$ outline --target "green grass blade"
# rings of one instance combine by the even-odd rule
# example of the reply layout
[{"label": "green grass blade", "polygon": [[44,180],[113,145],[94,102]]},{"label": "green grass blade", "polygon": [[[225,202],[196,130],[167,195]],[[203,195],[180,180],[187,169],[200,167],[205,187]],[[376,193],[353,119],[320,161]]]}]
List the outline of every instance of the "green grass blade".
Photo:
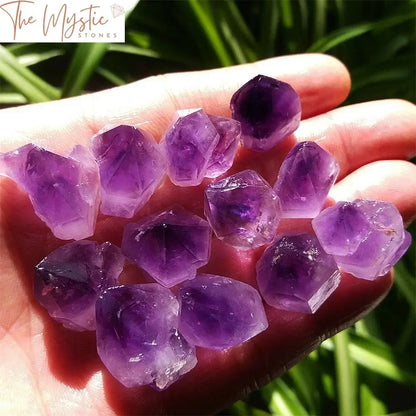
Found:
[{"label": "green grass blade", "polygon": [[126,81],[113,72],[106,68],[102,67],[98,67],[96,71],[98,74],[113,84],[117,86],[125,85]]},{"label": "green grass blade", "polygon": [[263,2],[262,8],[261,23],[260,28],[261,28],[258,47],[262,56],[265,57],[270,57],[274,55],[274,51],[276,42],[279,22],[279,5],[277,0],[271,0]]},{"label": "green grass blade", "polygon": [[341,416],[349,416],[357,414],[357,385],[355,365],[350,358],[349,339],[348,331],[344,330],[333,337],[335,360],[338,400],[338,414]]},{"label": "green grass blade", "polygon": [[280,3],[281,9],[282,23],[285,28],[291,28],[293,25],[293,15],[292,11],[291,0],[281,0]]},{"label": "green grass blade", "polygon": [[[400,383],[409,385],[413,387],[416,382],[416,377],[412,370],[405,363],[401,362],[398,356],[390,346],[376,339],[364,338],[351,333],[350,336],[349,350],[350,356],[356,363],[369,370],[386,378]],[[322,347],[329,350],[334,350],[334,344],[331,338],[322,343]]]},{"label": "green grass blade", "polygon": [[233,61],[230,56],[218,32],[213,20],[207,11],[208,4],[199,0],[189,0],[188,4],[199,22],[205,34],[221,65],[225,66],[229,66],[233,64]]},{"label": "green grass blade", "polygon": [[374,415],[381,416],[387,414],[387,409],[384,403],[379,399],[375,396],[373,392],[368,385],[364,384],[360,384],[360,415],[365,416],[376,416]]},{"label": "green grass blade", "polygon": [[109,45],[108,43],[82,43],[77,46],[72,60],[64,80],[62,91],[62,96],[65,97],[80,95],[93,73],[98,66],[105,53],[107,52]]},{"label": "green grass blade", "polygon": [[17,57],[19,63],[26,67],[34,65],[56,57],[61,56],[65,53],[63,49],[51,49],[51,50],[43,52],[44,53],[32,53],[21,55]]},{"label": "green grass blade", "polygon": [[314,39],[318,40],[322,38],[326,32],[326,14],[327,0],[315,0],[315,12]]},{"label": "green grass blade", "polygon": [[0,95],[0,104],[3,105],[18,105],[25,104],[28,102],[25,96],[19,93],[5,92],[1,92]]},{"label": "green grass blade", "polygon": [[416,282],[415,275],[411,275],[410,271],[408,271],[403,262],[398,262],[395,266],[395,284],[399,291],[409,304],[412,308],[415,313],[416,311]]},{"label": "green grass blade", "polygon": [[[320,373],[317,368],[315,361],[308,357],[306,358],[288,371],[288,374],[291,378],[298,394],[303,398],[305,403],[307,404],[309,413],[315,414],[319,414],[318,404],[320,403],[319,391],[318,389]],[[310,386],[314,386],[313,390]]]},{"label": "green grass blade", "polygon": [[308,413],[301,403],[292,389],[281,379],[277,379],[272,383],[273,389],[270,399],[269,405],[270,409],[273,413],[277,415],[294,416],[307,416]]},{"label": "green grass blade", "polygon": [[335,31],[328,35],[316,41],[308,50],[308,52],[325,52],[347,41],[374,30],[381,30],[398,25],[408,20],[416,18],[414,14],[407,14],[384,19],[380,21],[367,23],[361,23],[356,25],[345,27]]},{"label": "green grass blade", "polygon": [[58,99],[60,95],[59,90],[54,87],[39,77],[19,62],[17,58],[11,53],[4,46],[0,45],[0,76],[7,80],[19,92],[27,98],[29,102],[40,102]]}]

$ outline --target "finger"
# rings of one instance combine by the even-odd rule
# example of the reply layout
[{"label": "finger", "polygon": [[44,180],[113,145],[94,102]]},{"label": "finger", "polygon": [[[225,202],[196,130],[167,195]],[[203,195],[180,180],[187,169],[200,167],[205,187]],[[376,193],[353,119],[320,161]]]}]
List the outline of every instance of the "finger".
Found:
[{"label": "finger", "polygon": [[208,114],[230,115],[229,104],[231,96],[240,86],[251,78],[260,73],[291,83],[300,96],[302,104],[303,117],[309,117],[333,108],[342,102],[348,94],[350,86],[350,79],[346,68],[337,60],[329,56],[317,54],[308,54],[274,58],[249,64],[226,68],[196,72],[170,74],[149,78],[124,86],[97,93],[64,100],[9,109],[0,112],[0,141],[2,151],[10,150],[31,141],[58,151],[67,149],[69,145],[75,143],[84,144],[91,136],[108,124],[135,124],[146,123],[143,128],[159,138],[163,133],[177,109],[203,107]]},{"label": "finger", "polygon": [[360,168],[347,176],[333,187],[330,192],[330,197],[337,201],[351,201],[357,198],[361,198],[387,201],[392,203],[397,207],[404,219],[405,223],[409,223],[416,218],[416,165],[406,161],[394,160],[389,161],[379,161],[371,163]]},{"label": "finger", "polygon": [[409,102],[398,100],[384,100],[358,104],[340,108],[307,120],[303,121],[295,134],[297,141],[311,140],[316,141],[336,158],[340,165],[340,173],[338,180],[363,165],[377,160],[388,159],[409,159],[416,154],[416,106]]}]

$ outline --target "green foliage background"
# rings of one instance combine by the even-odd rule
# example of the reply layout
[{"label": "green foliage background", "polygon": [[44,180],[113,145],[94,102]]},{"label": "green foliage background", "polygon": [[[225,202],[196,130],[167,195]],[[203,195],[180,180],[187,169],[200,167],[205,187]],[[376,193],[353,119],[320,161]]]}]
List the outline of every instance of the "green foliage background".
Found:
[{"label": "green foliage background", "polygon": [[[203,69],[249,62],[272,56],[305,52],[324,52],[334,55],[346,64],[352,75],[352,90],[346,104],[376,99],[395,97],[416,102],[416,0],[257,0],[250,1],[222,0],[146,1],[142,0],[129,13],[126,29],[126,44],[20,44],[0,45],[0,107],[57,99],[124,84],[154,74],[177,71]],[[395,285],[386,299],[376,310],[353,326],[328,340],[285,375],[226,409],[220,414],[251,415],[353,415],[416,414],[415,386],[416,376],[415,350],[416,308],[416,246],[414,242],[407,254],[397,266]],[[415,241],[416,229],[414,222],[410,228]]]}]

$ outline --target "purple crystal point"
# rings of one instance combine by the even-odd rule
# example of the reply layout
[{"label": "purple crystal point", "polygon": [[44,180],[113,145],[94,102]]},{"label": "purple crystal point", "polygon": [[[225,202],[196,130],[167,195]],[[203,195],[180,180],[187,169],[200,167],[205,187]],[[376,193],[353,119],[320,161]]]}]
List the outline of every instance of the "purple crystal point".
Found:
[{"label": "purple crystal point", "polygon": [[246,170],[208,185],[205,190],[205,215],[218,238],[240,249],[248,249],[258,247],[272,241],[275,235],[280,219],[280,207],[278,198],[268,183],[253,170]]},{"label": "purple crystal point", "polygon": [[325,252],[314,235],[306,234],[283,236],[267,248],[257,264],[257,280],[260,293],[268,304],[278,309],[308,313],[315,313],[336,288],[340,282],[340,273],[333,257]]},{"label": "purple crystal point", "polygon": [[280,169],[278,180],[274,186],[274,189],[280,200],[282,212],[282,217],[291,218],[313,218],[320,212],[330,189],[334,183],[339,172],[339,166],[335,158],[313,142],[300,142],[287,155]]},{"label": "purple crystal point", "polygon": [[232,166],[237,149],[241,134],[241,126],[239,122],[230,118],[209,115],[208,117],[216,129],[219,135],[219,141],[213,152],[208,164],[206,177],[213,178],[217,177],[223,174]]},{"label": "purple crystal point", "polygon": [[56,237],[63,239],[82,239],[93,235],[98,210],[99,198],[99,178],[97,165],[88,150],[81,146],[75,146],[68,158],[64,157],[35,146],[31,143],[16,150],[1,155],[2,173],[9,177],[28,193],[36,213],[48,226]]},{"label": "purple crystal point", "polygon": [[357,277],[373,281],[376,277],[388,272],[406,251],[410,244],[411,240],[410,234],[404,230],[403,221],[396,207],[388,202],[357,199],[352,202],[339,202],[335,205],[324,210],[311,222],[319,241],[326,252],[333,255],[339,267]]},{"label": "purple crystal point", "polygon": [[151,135],[132,126],[122,125],[92,137],[91,149],[98,163],[101,181],[101,212],[107,215],[130,218],[140,209],[141,209],[158,187],[165,176],[165,162],[158,145]]},{"label": "purple crystal point", "polygon": [[193,186],[201,183],[207,172],[208,164],[211,158],[213,152],[219,141],[219,135],[216,129],[208,117],[201,108],[197,110],[182,110],[177,112],[173,122],[167,132],[161,143],[164,149],[168,163],[168,175],[173,183],[180,186]]},{"label": "purple crystal point", "polygon": [[133,262],[145,270],[158,282],[167,287],[171,287],[186,280],[193,279],[196,274],[196,270],[208,262],[210,252],[211,230],[207,222],[201,218],[177,206],[175,206],[169,210],[146,218],[138,223],[127,224],[124,231],[122,243],[123,253]]},{"label": "purple crystal point", "polygon": [[97,301],[96,309],[97,329],[97,350],[100,357],[106,367],[115,378],[127,387],[132,387],[150,384],[157,389],[161,390],[166,388],[184,374],[191,370],[196,364],[195,349],[182,336],[178,331],[178,301],[169,290],[157,284],[143,284],[121,286],[110,288],[103,292]]},{"label": "purple crystal point", "polygon": [[263,75],[259,75],[249,81],[236,91],[231,100],[231,105],[232,117],[241,122],[243,145],[248,148],[261,151],[270,149],[290,134],[296,130],[300,122],[301,114],[301,106],[299,97],[295,90],[288,84]]},{"label": "purple crystal point", "polygon": [[68,328],[81,331],[95,329],[95,304],[99,294],[108,287],[116,285],[118,277],[123,268],[124,258],[119,248],[108,242],[101,244],[91,241],[83,240],[64,245],[51,253],[36,266],[35,270],[34,289],[35,297],[47,310],[50,316]]},{"label": "purple crystal point", "polygon": [[221,350],[241,344],[266,329],[268,324],[261,298],[256,289],[242,282],[225,277],[206,274],[201,274],[194,279],[181,285],[179,292],[180,313],[179,328],[186,339],[193,344],[208,348]]}]

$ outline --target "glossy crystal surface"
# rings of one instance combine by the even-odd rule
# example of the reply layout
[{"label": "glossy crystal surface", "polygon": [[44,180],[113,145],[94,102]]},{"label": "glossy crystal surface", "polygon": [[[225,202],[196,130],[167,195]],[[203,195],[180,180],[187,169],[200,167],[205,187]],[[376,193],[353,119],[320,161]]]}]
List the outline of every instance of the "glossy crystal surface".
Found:
[{"label": "glossy crystal surface", "polygon": [[404,228],[402,218],[396,207],[388,202],[357,199],[352,202],[339,202],[333,206],[322,211],[312,222],[313,229],[326,252],[332,254],[341,269],[363,279],[372,280],[388,272],[406,251],[411,242],[411,236]]},{"label": "glossy crystal surface", "polygon": [[219,139],[218,143],[214,149],[209,161],[206,174],[205,176],[211,178],[215,178],[223,174],[232,166],[238,147],[241,134],[241,126],[239,122],[230,118],[209,115],[208,117],[216,129],[219,135]]},{"label": "glossy crystal surface", "polygon": [[213,230],[218,238],[240,249],[251,249],[273,241],[280,218],[280,207],[278,198],[268,183],[253,170],[246,170],[210,184],[205,188],[205,214]]},{"label": "glossy crystal surface", "polygon": [[121,125],[92,137],[91,148],[99,167],[101,183],[101,212],[107,215],[130,218],[142,208],[159,186],[165,175],[165,162],[159,146],[150,134],[132,126]]},{"label": "glossy crystal surface", "polygon": [[231,105],[232,117],[240,122],[242,130],[242,142],[245,147],[260,151],[265,151],[270,149],[297,129],[301,116],[301,106],[299,97],[295,90],[287,83],[262,75],[258,75],[246,83],[238,90],[234,94],[231,100]]},{"label": "glossy crystal surface", "polygon": [[291,218],[313,218],[320,212],[330,189],[334,183],[339,172],[339,166],[335,158],[314,142],[302,142],[295,145],[293,149],[287,155],[281,166],[276,184],[273,187],[280,200],[282,213],[282,217]]},{"label": "glossy crystal surface", "polygon": [[11,152],[0,154],[0,174],[10,177],[14,181],[28,194],[36,213],[47,225],[56,237],[66,240],[74,239],[78,240],[91,236],[94,232],[99,203],[99,177],[97,164],[87,149],[81,146],[75,146],[67,158],[30,144]]},{"label": "glossy crystal surface", "polygon": [[261,298],[256,289],[242,282],[221,276],[205,274],[201,274],[194,279],[181,285],[179,290],[180,314],[179,328],[181,332],[190,343],[207,348],[222,350],[241,344],[266,329],[268,324]]},{"label": "glossy crystal surface", "polygon": [[178,331],[178,313],[179,307],[177,299],[169,289],[156,284],[128,285],[109,288],[101,294],[97,302],[96,312],[97,328],[97,350],[101,359],[112,375],[126,387],[134,387],[148,384],[159,390],[163,390],[196,365],[195,349],[183,337]]},{"label": "glossy crystal surface", "polygon": [[308,313],[315,313],[336,288],[340,281],[340,273],[333,257],[325,252],[314,235],[306,234],[283,236],[266,249],[256,266],[259,291],[268,304],[278,309]]},{"label": "glossy crystal surface", "polygon": [[209,118],[201,108],[194,110],[181,110],[177,112],[170,126],[161,142],[162,147],[166,156],[167,162],[168,175],[173,183],[179,186],[195,186],[201,183],[207,172],[209,162],[213,152],[217,145],[219,140],[219,134]]},{"label": "glossy crystal surface", "polygon": [[101,244],[91,241],[84,240],[67,244],[53,251],[35,267],[34,288],[35,297],[47,310],[50,316],[70,329],[82,331],[95,329],[95,304],[99,294],[108,287],[116,285],[124,264],[124,258],[119,248],[108,242]]},{"label": "glossy crystal surface", "polygon": [[208,263],[210,251],[211,230],[207,221],[177,206],[170,209],[161,213],[148,217],[138,223],[127,224],[124,231],[122,243],[123,253],[133,262],[145,270],[158,282],[167,287],[171,287],[185,280],[194,279],[197,269]]}]

